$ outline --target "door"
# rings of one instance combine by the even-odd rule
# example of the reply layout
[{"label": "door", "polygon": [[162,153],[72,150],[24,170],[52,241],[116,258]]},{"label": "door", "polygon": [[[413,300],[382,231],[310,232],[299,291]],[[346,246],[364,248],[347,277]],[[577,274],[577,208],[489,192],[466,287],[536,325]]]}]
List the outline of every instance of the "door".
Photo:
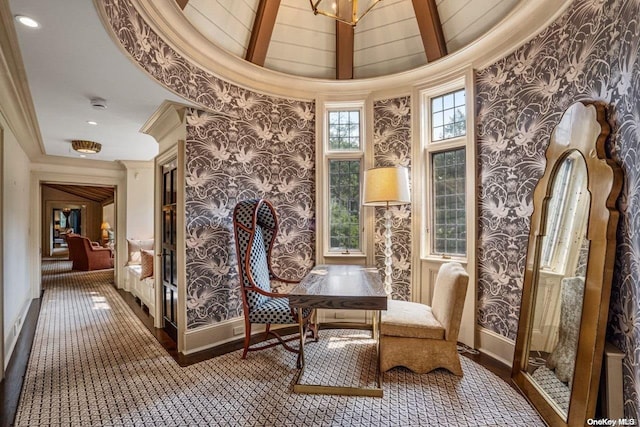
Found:
[{"label": "door", "polygon": [[177,342],[178,314],[177,310],[178,294],[177,253],[176,249],[177,207],[177,163],[175,159],[162,165],[162,178],[163,182],[161,219],[162,229],[162,240],[161,265],[163,300],[162,308],[163,328],[173,340]]}]

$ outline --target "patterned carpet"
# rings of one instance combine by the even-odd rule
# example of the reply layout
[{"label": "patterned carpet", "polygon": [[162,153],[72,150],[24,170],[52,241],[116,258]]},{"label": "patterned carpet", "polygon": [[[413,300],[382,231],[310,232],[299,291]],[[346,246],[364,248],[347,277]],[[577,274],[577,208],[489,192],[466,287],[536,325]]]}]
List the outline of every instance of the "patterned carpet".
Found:
[{"label": "patterned carpet", "polygon": [[[43,277],[45,292],[32,353],[16,418],[17,426],[98,426],[203,426],[400,426],[497,426],[544,425],[537,414],[523,398],[492,373],[466,358],[461,358],[465,377],[459,378],[440,370],[424,375],[417,375],[398,367],[384,375],[384,398],[350,397],[294,394],[290,391],[296,374],[295,355],[278,347],[251,354],[243,362],[238,351],[182,368],[165,351],[130,310],[111,284],[112,271],[71,272],[69,261],[46,261]],[[320,343],[310,343],[307,348],[308,367],[304,377],[329,383],[351,381],[341,376],[348,370],[367,372],[371,365],[373,347],[362,331],[322,330]]]}]

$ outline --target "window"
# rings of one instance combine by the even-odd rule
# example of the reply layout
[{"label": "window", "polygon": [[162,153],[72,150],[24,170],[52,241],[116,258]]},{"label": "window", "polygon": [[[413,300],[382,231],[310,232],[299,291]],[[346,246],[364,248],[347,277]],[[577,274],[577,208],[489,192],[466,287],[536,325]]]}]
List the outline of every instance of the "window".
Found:
[{"label": "window", "polygon": [[432,181],[434,190],[433,205],[434,216],[433,227],[433,245],[432,252],[437,254],[466,255],[466,230],[465,149],[460,148],[447,151],[432,153],[431,160],[433,174]]},{"label": "window", "polygon": [[425,179],[427,223],[425,249],[428,255],[447,257],[467,257],[467,218],[469,214],[467,188],[467,145],[466,96],[465,89],[457,88],[443,93],[425,94],[423,99],[424,115],[425,158],[427,175]]},{"label": "window", "polygon": [[465,93],[464,89],[431,98],[431,141],[439,141],[466,135]]},{"label": "window", "polygon": [[327,190],[329,204],[328,208],[327,241],[327,251],[336,254],[350,254],[354,252],[362,253],[362,225],[360,183],[362,173],[363,151],[361,136],[362,130],[362,107],[341,109],[335,108],[327,109],[327,140],[325,149]]}]

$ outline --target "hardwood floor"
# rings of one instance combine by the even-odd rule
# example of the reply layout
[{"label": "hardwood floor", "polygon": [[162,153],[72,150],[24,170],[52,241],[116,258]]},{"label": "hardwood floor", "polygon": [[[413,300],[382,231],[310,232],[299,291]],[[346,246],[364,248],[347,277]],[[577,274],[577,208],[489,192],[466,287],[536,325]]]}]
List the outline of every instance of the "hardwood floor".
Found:
[{"label": "hardwood floor", "polygon": [[0,383],[0,422],[3,427],[12,425],[14,420],[27,366],[31,352],[32,345],[35,334],[40,309],[41,299],[33,299],[28,311],[20,334],[5,373],[5,377]]},{"label": "hardwood floor", "polygon": [[[34,299],[27,314],[23,327],[3,380],[0,384],[0,419],[3,427],[12,425],[15,415],[36,329],[39,315],[41,299]],[[243,339],[241,339],[190,355],[183,355],[178,352],[175,343],[163,330],[153,327],[153,319],[148,312],[132,294],[123,290],[118,290],[124,300],[158,341],[176,361],[181,366],[186,366],[243,348]],[[509,384],[515,389],[510,379],[511,368],[482,353],[472,354],[467,352],[462,354],[478,363],[492,372]],[[283,334],[296,333],[297,327],[284,329]],[[256,337],[252,342],[262,342],[262,337]]]}]

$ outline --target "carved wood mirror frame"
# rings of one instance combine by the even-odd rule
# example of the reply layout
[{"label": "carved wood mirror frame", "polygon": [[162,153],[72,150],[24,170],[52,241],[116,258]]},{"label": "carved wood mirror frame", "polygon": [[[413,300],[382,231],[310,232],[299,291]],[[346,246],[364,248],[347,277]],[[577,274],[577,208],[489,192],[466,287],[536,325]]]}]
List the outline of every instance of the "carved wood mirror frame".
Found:
[{"label": "carved wood mirror frame", "polygon": [[[605,144],[610,132],[610,127],[606,119],[605,105],[593,102],[580,102],[572,105],[566,110],[559,124],[554,130],[546,155],[547,162],[545,171],[534,191],[534,209],[532,213],[519,323],[511,378],[550,426],[585,425],[586,419],[594,417],[604,348],[616,246],[616,233],[618,214],[615,204],[622,187],[622,170],[606,153]],[[584,283],[584,293],[572,386],[570,390],[568,412],[565,417],[558,408],[527,372],[529,362],[534,306],[538,284],[542,244],[546,227],[547,210],[554,184],[554,180],[564,159],[578,152],[586,164],[587,183],[586,187],[590,196],[586,229],[586,238],[589,244]]]}]

